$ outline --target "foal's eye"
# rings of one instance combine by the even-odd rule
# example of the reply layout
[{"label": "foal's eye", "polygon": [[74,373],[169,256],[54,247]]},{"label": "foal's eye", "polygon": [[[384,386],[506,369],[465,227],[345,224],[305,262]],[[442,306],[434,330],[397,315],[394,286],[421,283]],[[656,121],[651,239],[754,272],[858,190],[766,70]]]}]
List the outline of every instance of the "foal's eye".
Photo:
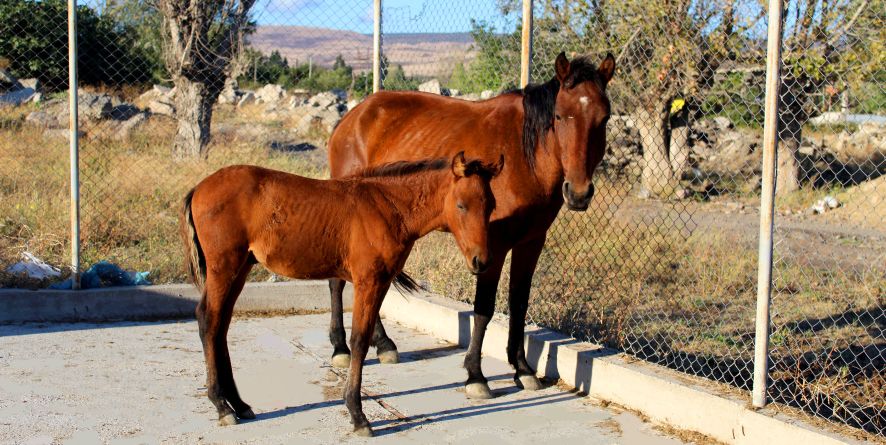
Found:
[{"label": "foal's eye", "polygon": [[555,114],[556,119],[558,120],[562,120],[562,119],[561,115],[557,114],[556,116]]},{"label": "foal's eye", "polygon": [[465,212],[467,209],[463,202],[457,202],[456,205],[457,209],[461,211],[461,212]]}]

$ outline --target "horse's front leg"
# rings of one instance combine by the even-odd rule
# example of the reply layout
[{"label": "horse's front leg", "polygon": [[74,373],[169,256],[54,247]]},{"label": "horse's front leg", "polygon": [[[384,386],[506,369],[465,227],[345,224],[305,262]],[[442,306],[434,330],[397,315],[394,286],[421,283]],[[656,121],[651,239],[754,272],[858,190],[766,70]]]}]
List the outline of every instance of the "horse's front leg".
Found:
[{"label": "horse's front leg", "polygon": [[464,361],[464,366],[468,373],[468,378],[465,385],[465,390],[467,397],[475,399],[488,399],[493,397],[488,385],[488,381],[483,374],[481,363],[481,352],[487,326],[493,315],[494,311],[496,293],[505,257],[506,251],[494,253],[490,258],[491,262],[486,272],[477,276],[477,280],[474,307],[474,324],[469,346]]},{"label": "horse's front leg", "polygon": [[388,286],[379,281],[370,280],[366,282],[355,282],[355,296],[352,322],[351,345],[351,362],[344,397],[345,404],[351,416],[355,434],[362,436],[371,437],[373,432],[366,417],[363,412],[361,397],[362,369],[373,332],[373,328],[379,317],[379,311]]},{"label": "horse's front leg", "polygon": [[542,236],[519,244],[513,248],[509,290],[509,335],[507,349],[508,362],[516,369],[514,379],[517,386],[529,390],[537,390],[543,388],[535,373],[526,360],[524,336],[525,330],[525,322],[533,275],[546,238]]}]

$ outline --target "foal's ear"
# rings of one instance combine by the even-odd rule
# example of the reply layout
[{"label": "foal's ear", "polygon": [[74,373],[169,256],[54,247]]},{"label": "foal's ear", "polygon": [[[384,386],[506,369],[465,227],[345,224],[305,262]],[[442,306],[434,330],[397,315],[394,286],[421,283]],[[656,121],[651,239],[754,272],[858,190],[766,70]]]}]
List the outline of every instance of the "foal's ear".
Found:
[{"label": "foal's ear", "polygon": [[611,79],[613,77],[616,66],[615,59],[611,53],[607,53],[607,55],[601,63],[598,68],[598,72],[604,80],[604,83],[608,83]]},{"label": "foal's ear", "polygon": [[570,62],[566,57],[564,52],[560,52],[556,58],[555,63],[555,68],[557,80],[562,84],[567,78],[570,72]]},{"label": "foal's ear", "polygon": [[465,155],[464,151],[460,151],[459,153],[455,155],[452,161],[452,166],[451,166],[453,174],[457,177],[464,177],[466,172],[466,162]]},{"label": "foal's ear", "polygon": [[499,175],[503,169],[505,156],[501,153],[499,160],[495,163],[490,163],[487,167],[491,175],[491,177],[495,177]]}]

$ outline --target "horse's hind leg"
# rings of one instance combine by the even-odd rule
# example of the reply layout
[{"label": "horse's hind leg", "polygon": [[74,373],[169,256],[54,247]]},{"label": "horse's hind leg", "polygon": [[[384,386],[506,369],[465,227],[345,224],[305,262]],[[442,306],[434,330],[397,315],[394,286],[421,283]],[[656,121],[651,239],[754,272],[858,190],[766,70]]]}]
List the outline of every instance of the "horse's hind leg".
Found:
[{"label": "horse's hind leg", "polygon": [[395,344],[387,335],[380,318],[378,318],[375,324],[371,344],[377,347],[377,356],[380,363],[387,364],[395,364],[399,362],[399,355]]},{"label": "horse's hind leg", "polygon": [[207,395],[218,411],[220,426],[237,424],[237,418],[249,419],[255,416],[250,406],[243,402],[239,395],[234,381],[226,338],[236,300],[243,287],[252,264],[244,261],[231,261],[228,267],[217,264],[208,269],[203,297],[197,309],[197,316],[207,367]]},{"label": "horse's hind leg", "polygon": [[362,436],[372,436],[373,432],[362,409],[361,393],[362,373],[363,364],[370,342],[373,328],[378,318],[381,305],[387,288],[374,280],[371,280],[363,285],[355,284],[355,298],[352,322],[351,344],[352,352],[351,363],[344,396],[345,404],[352,418],[355,434]]},{"label": "horse's hind leg", "polygon": [[347,368],[351,360],[351,355],[346,340],[346,335],[343,322],[343,292],[345,285],[345,281],[337,278],[329,279],[329,284],[331,299],[331,321],[329,331],[329,339],[334,349],[331,361],[333,366],[337,368]]}]

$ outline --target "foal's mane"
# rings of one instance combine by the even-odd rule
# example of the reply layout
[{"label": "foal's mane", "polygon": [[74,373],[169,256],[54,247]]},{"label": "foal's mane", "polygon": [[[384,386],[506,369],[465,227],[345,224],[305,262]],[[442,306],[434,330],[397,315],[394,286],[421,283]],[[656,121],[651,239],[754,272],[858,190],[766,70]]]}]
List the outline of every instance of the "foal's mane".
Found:
[{"label": "foal's mane", "polygon": [[[450,168],[452,164],[452,160],[445,158],[438,158],[413,161],[398,161],[365,168],[354,172],[348,177],[359,178],[387,178],[408,176],[425,172],[439,171]],[[489,166],[485,165],[481,160],[469,160],[465,165],[464,176],[476,175],[488,178],[492,178],[492,173]]]},{"label": "foal's mane", "polygon": [[400,161],[373,166],[358,170],[349,176],[354,177],[371,178],[388,177],[398,177],[416,174],[424,172],[443,170],[451,165],[451,160],[444,158],[438,158],[436,159],[428,159],[416,161]]},{"label": "foal's mane", "polygon": [[[506,92],[506,94],[516,94],[522,96],[523,100],[524,111],[522,143],[523,153],[530,167],[534,168],[536,147],[544,134],[552,128],[557,94],[560,87],[560,83],[556,76],[544,84],[529,84],[524,88]],[[570,76],[564,80],[569,89],[586,81],[594,81],[601,90],[605,91],[606,84],[597,70],[597,66],[586,55],[571,60],[570,65]]]}]

